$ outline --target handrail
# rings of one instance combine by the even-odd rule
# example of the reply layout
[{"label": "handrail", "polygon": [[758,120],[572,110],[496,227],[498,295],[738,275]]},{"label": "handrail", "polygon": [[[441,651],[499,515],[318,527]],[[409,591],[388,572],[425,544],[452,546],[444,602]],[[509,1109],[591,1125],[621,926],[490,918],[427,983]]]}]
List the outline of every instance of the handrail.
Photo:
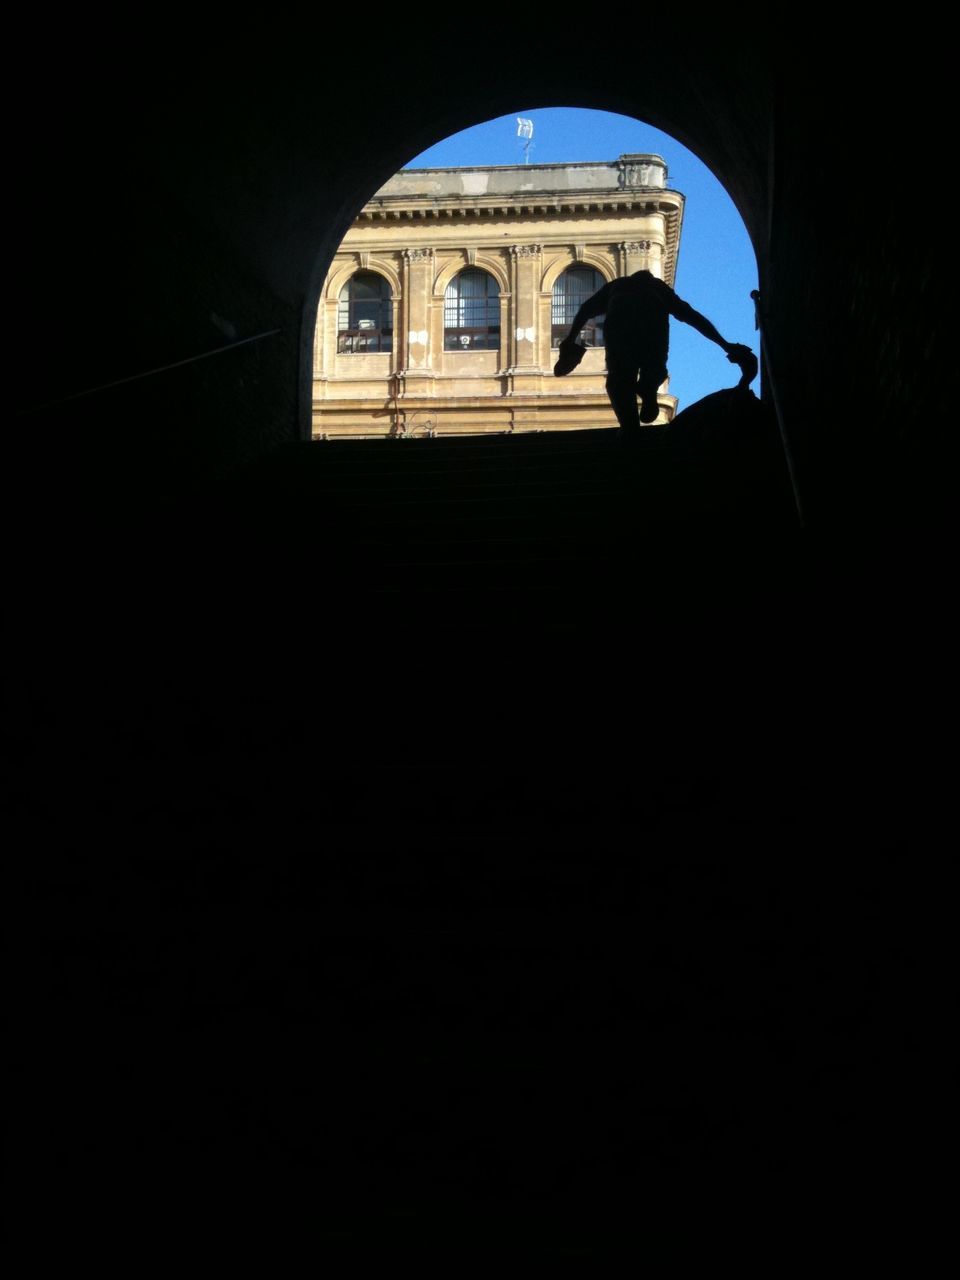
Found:
[{"label": "handrail", "polygon": [[18,410],[19,415],[34,413],[140,380],[218,355],[242,346],[250,344],[281,333],[283,329],[277,328],[247,338],[241,339],[218,348],[162,366],[79,391],[33,406]]},{"label": "handrail", "polygon": [[766,335],[761,304],[761,296],[759,290],[752,290],[750,294],[755,306],[755,328],[759,331],[761,352],[764,357],[764,370],[765,380],[770,389],[775,415],[777,419],[781,441],[795,505],[801,528],[805,526],[804,512],[793,458],[785,426],[783,414],[769,354],[769,342]]}]

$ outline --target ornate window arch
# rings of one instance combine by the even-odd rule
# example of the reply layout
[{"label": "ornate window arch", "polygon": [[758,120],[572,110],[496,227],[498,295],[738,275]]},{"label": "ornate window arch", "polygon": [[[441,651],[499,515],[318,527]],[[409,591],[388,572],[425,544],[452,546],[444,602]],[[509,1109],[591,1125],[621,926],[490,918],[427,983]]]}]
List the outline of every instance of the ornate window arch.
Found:
[{"label": "ornate window arch", "polygon": [[[578,264],[569,267],[559,275],[553,285],[551,309],[551,347],[556,348],[560,340],[565,337],[580,306],[606,283],[601,273],[592,267]],[[580,339],[586,346],[603,347],[603,321],[600,317],[587,322],[581,330]]]},{"label": "ornate window arch", "polygon": [[383,276],[373,271],[361,270],[349,279],[340,293],[338,307],[338,353],[371,353],[391,351],[393,338],[393,305],[390,284]]},{"label": "ornate window arch", "polygon": [[444,350],[449,351],[498,350],[500,345],[500,289],[497,280],[487,271],[474,267],[469,267],[457,273],[449,283],[444,294]]}]

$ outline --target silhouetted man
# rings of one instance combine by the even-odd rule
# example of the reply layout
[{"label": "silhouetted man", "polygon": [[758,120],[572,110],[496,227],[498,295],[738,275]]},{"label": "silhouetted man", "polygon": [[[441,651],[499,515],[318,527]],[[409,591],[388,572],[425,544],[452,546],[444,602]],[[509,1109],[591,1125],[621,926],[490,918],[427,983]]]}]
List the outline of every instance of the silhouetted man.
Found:
[{"label": "silhouetted man", "polygon": [[[576,314],[567,337],[562,340],[554,373],[563,377],[579,364],[585,350],[575,339],[586,321],[605,314],[604,333],[607,372],[606,387],[611,404],[625,436],[638,431],[640,422],[653,423],[659,414],[657,390],[666,378],[670,315],[688,324],[723,349],[731,362],[739,365],[743,373],[740,385],[745,386],[756,374],[758,361],[748,346],[728,343],[708,320],[679,297],[668,285],[645,269],[610,282],[585,301]],[[642,399],[638,414],[637,395]]]}]

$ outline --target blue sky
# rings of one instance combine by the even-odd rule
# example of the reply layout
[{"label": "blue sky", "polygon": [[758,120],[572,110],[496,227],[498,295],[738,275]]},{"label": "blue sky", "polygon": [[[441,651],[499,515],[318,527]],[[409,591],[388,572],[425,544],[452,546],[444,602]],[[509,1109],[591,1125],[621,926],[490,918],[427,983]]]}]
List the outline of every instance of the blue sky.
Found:
[{"label": "blue sky", "polygon": [[[662,155],[668,166],[668,186],[685,194],[686,203],[675,287],[678,294],[709,318],[728,341],[744,343],[760,354],[750,291],[758,287],[755,258],[743,222],[722,186],[700,159],[671,137],[633,118],[595,110],[518,107],[515,113],[479,124],[448,138],[410,160],[405,168],[475,165],[509,165],[523,162],[522,140],[517,137],[517,115],[534,120],[533,144],[530,150],[530,164],[616,159],[621,153],[652,152]],[[684,407],[721,387],[734,386],[740,374],[718,347],[684,325],[671,320],[670,389]]]}]

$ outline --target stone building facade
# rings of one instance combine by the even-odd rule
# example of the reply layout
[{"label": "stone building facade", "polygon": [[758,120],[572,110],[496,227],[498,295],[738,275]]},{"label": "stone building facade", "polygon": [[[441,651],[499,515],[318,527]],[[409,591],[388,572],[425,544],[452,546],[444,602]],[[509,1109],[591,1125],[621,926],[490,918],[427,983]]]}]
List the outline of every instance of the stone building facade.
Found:
[{"label": "stone building facade", "polygon": [[[339,248],[322,289],[314,342],[313,433],[315,438],[369,438],[561,430],[616,426],[605,392],[602,319],[583,334],[590,348],[578,369],[563,379],[553,377],[556,348],[581,302],[606,282],[645,267],[672,286],[674,282],[685,198],[667,187],[667,168],[661,156],[635,153],[610,162],[400,171],[362,208]],[[660,391],[660,423],[670,421],[677,406],[665,382]]]}]

